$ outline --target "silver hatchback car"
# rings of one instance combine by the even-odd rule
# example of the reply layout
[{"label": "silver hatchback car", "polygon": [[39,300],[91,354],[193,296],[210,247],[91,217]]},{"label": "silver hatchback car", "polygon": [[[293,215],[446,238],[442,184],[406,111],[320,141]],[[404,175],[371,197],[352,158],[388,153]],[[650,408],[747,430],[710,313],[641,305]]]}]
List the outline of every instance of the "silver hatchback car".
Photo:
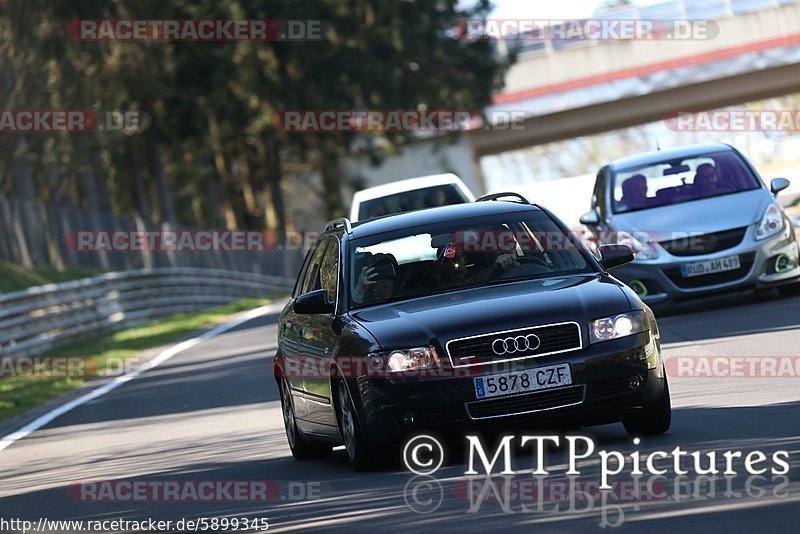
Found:
[{"label": "silver hatchback car", "polygon": [[637,253],[635,262],[616,269],[614,275],[625,282],[648,304],[659,304],[730,290],[776,287],[784,295],[800,294],[800,251],[792,222],[774,197],[790,185],[786,178],[773,179],[768,189],[754,167],[743,154],[729,145],[713,144],[685,147],[648,153],[616,161],[602,168],[598,174],[592,200],[592,209],[581,217],[581,222],[589,229],[588,238],[597,245],[618,242],[632,245]]}]

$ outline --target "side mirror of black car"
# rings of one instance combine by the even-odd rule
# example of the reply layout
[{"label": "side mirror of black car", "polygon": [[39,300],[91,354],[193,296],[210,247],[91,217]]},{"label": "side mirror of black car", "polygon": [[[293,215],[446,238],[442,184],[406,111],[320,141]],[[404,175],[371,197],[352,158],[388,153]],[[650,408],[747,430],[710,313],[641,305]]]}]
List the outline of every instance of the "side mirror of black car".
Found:
[{"label": "side mirror of black car", "polygon": [[785,178],[776,178],[771,180],[771,191],[776,197],[778,193],[786,189],[790,186],[790,181]]},{"label": "side mirror of black car", "polygon": [[593,209],[590,211],[583,214],[580,218],[580,223],[589,226],[596,226],[600,223],[599,217],[597,211]]},{"label": "side mirror of black car", "polygon": [[294,312],[298,314],[332,314],[335,308],[334,304],[329,302],[327,298],[327,291],[324,289],[321,289],[300,295],[295,298],[293,306]]},{"label": "side mirror of black car", "polygon": [[608,244],[606,245],[601,245],[599,249],[601,256],[601,265],[607,270],[632,262],[635,258],[633,250],[630,246],[622,244]]}]

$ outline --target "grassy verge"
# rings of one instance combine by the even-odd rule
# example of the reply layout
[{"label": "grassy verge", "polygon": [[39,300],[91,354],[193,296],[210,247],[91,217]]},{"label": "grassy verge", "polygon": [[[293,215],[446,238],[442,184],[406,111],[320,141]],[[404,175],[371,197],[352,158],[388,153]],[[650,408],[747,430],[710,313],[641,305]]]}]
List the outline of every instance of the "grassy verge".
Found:
[{"label": "grassy verge", "polygon": [[25,289],[34,286],[60,282],[89,277],[102,274],[102,271],[86,268],[75,268],[58,271],[51,267],[45,267],[29,269],[4,261],[0,261],[0,293],[15,291]]},{"label": "grassy verge", "polygon": [[[121,359],[127,359],[149,349],[173,342],[191,333],[208,326],[230,314],[261,306],[267,301],[263,299],[244,299],[234,303],[202,312],[178,314],[137,327],[103,334],[46,352],[45,356],[78,356],[87,357],[86,368],[102,373],[108,369],[110,361],[112,369]],[[50,378],[8,377],[0,379],[0,421],[22,413],[56,396],[80,385],[90,378],[78,377]]]}]

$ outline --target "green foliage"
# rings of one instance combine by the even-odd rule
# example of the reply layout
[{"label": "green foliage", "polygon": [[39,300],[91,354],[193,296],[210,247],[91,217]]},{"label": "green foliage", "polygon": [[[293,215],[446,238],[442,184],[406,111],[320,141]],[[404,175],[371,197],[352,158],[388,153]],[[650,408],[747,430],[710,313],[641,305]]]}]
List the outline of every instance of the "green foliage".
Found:
[{"label": "green foliage", "polygon": [[94,276],[102,273],[93,269],[83,268],[67,269],[63,271],[59,271],[53,267],[42,268],[26,269],[4,261],[0,261],[0,293],[15,291],[25,289],[34,286],[61,282]]},{"label": "green foliage", "polygon": [[[0,70],[6,58],[8,91],[0,90],[0,108],[53,109],[142,110],[153,122],[147,131],[130,136],[120,133],[26,135],[27,157],[16,161],[10,155],[17,146],[9,138],[0,140],[0,178],[0,194],[20,196],[24,192],[8,175],[17,176],[20,162],[28,165],[37,197],[47,202],[142,216],[146,219],[201,225],[285,229],[287,208],[281,192],[283,162],[303,162],[322,172],[328,213],[341,210],[339,159],[351,149],[354,134],[286,134],[273,128],[276,113],[283,109],[414,109],[418,107],[481,110],[500,85],[505,67],[488,41],[467,42],[453,38],[449,31],[461,19],[485,16],[490,12],[487,0],[469,4],[455,0],[420,2],[365,0],[227,0],[223,1],[93,0],[77,3],[0,0]],[[70,21],[83,18],[130,19],[254,19],[323,19],[328,29],[322,41],[224,42],[83,42],[70,39],[64,31]],[[309,182],[307,198],[291,198],[289,202],[305,203],[317,196]],[[391,145],[403,144],[407,136],[396,134],[386,137]]]}]

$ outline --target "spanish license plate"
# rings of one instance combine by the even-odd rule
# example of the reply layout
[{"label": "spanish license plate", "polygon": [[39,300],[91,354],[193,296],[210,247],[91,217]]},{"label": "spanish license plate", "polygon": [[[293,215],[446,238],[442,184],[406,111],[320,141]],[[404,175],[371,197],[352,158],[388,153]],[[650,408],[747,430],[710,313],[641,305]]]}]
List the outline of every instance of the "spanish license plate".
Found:
[{"label": "spanish license plate", "polygon": [[478,399],[529,392],[553,388],[572,384],[570,364],[560,364],[529,369],[522,371],[509,372],[477,377],[474,380],[475,394]]},{"label": "spanish license plate", "polygon": [[739,255],[730,257],[687,264],[684,264],[680,266],[682,276],[686,278],[711,274],[739,269],[741,265]]}]

